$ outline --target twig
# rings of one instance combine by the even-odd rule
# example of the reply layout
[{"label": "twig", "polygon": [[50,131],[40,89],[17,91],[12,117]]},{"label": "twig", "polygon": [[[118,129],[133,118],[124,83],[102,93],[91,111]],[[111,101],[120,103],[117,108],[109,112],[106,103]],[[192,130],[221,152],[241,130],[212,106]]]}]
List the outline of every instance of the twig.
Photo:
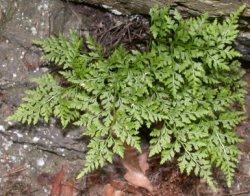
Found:
[{"label": "twig", "polygon": [[13,168],[8,172],[1,177],[5,177],[10,176],[25,170],[27,169],[27,166],[26,165],[22,165],[20,166],[19,166],[15,168]]},{"label": "twig", "polygon": [[229,195],[240,195],[250,193],[250,189],[249,191],[244,191],[232,193]]}]

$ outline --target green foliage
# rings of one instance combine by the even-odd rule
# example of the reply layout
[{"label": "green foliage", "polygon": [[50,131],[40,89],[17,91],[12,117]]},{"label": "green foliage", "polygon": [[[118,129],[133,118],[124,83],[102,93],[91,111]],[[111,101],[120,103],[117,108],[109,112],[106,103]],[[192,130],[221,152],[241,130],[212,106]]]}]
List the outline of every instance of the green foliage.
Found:
[{"label": "green foliage", "polygon": [[[235,145],[241,141],[234,131],[235,126],[244,119],[243,113],[245,92],[242,77],[244,73],[240,68],[239,58],[240,54],[232,48],[232,44],[238,33],[237,26],[238,17],[245,7],[241,7],[237,12],[233,13],[222,22],[216,20],[210,21],[207,14],[195,18],[183,19],[176,9],[171,17],[168,8],[155,8],[150,10],[152,40],[150,49],[146,52],[133,51],[128,53],[121,45],[107,58],[103,53],[103,48],[96,43],[90,36],[86,36],[86,43],[90,52],[82,51],[83,41],[73,32],[68,40],[62,36],[34,42],[43,48],[44,52],[43,60],[52,62],[62,68],[57,75],[46,74],[34,80],[38,85],[35,89],[27,91],[27,95],[24,99],[25,103],[20,106],[14,115],[10,116],[7,120],[13,120],[36,124],[40,118],[44,118],[47,123],[52,115],[59,118],[64,128],[70,123],[86,127],[85,135],[91,137],[86,158],[85,166],[77,178],[79,178],[98,168],[103,167],[106,162],[112,163],[113,154],[117,154],[123,157],[125,143],[132,146],[141,151],[139,134],[141,126],[147,126],[150,131],[150,156],[161,153],[161,164],[177,156],[180,170],[189,174],[193,173],[206,180],[212,189],[215,189],[212,174],[212,167],[219,167],[226,176],[228,186],[230,186],[240,152]],[[66,81],[63,86],[61,80]],[[156,124],[162,124],[160,128]]]}]

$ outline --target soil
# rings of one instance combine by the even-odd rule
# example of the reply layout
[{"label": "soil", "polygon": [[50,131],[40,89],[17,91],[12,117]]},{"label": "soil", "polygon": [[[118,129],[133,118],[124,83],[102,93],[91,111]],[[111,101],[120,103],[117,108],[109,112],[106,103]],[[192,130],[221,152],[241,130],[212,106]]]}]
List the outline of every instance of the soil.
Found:
[{"label": "soil", "polygon": [[[47,71],[47,67],[39,62],[38,58],[39,52],[33,53],[38,49],[31,48],[25,59],[31,63],[27,64],[35,67],[24,66],[18,74],[20,81],[11,83],[11,81],[0,75],[0,178],[0,195],[7,196],[21,195],[40,196],[49,195],[59,177],[60,171],[64,171],[62,183],[66,184],[70,182],[75,195],[87,195],[91,196],[104,195],[105,189],[108,185],[122,191],[127,195],[133,196],[162,195],[176,196],[187,195],[195,195],[199,196],[204,195],[238,195],[245,196],[250,195],[250,134],[249,130],[250,126],[250,70],[246,69],[247,73],[245,77],[248,93],[246,97],[247,119],[237,127],[237,132],[245,141],[239,145],[242,153],[234,178],[234,182],[231,188],[227,188],[222,174],[215,169],[214,173],[217,187],[217,192],[213,193],[206,184],[194,176],[189,176],[180,173],[175,160],[162,165],[159,164],[159,157],[153,157],[148,159],[149,167],[146,174],[155,189],[154,193],[150,193],[146,190],[127,183],[124,177],[125,170],[120,160],[115,157],[115,164],[106,166],[101,170],[99,170],[78,181],[75,178],[84,163],[84,158],[87,140],[81,136],[83,129],[72,126],[62,130],[60,126],[53,118],[48,126],[42,123],[36,126],[26,126],[18,124],[7,123],[3,120],[13,112],[20,103],[24,90],[32,86],[28,80],[31,76],[35,76]],[[70,4],[70,8],[74,13],[79,14],[83,13],[91,21],[91,25],[79,28],[79,33],[83,35],[88,32],[104,45],[108,54],[110,50],[121,43],[128,49],[133,49],[146,50],[148,46],[149,34],[149,25],[148,18],[140,16],[126,17],[128,16],[116,16],[106,11],[91,7],[74,4]],[[5,70],[1,67],[0,72],[7,76],[15,74],[13,69]],[[6,47],[6,41],[2,37],[3,41],[0,46]],[[10,39],[10,43],[15,41]]]}]

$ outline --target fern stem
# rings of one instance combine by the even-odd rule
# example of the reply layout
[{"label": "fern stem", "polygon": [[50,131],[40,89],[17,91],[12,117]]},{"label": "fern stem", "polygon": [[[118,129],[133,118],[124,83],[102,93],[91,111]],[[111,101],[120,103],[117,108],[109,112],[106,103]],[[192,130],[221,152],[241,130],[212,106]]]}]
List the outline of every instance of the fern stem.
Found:
[{"label": "fern stem", "polygon": [[179,140],[177,140],[182,146],[183,147],[185,151],[194,162],[198,165],[199,165],[200,169],[201,167],[201,165],[196,161],[188,150],[186,150],[185,145],[184,143]]},{"label": "fern stem", "polygon": [[219,136],[217,131],[216,130],[216,135],[223,149],[223,151],[225,156],[223,157],[227,158],[227,153],[225,147],[222,142]]}]

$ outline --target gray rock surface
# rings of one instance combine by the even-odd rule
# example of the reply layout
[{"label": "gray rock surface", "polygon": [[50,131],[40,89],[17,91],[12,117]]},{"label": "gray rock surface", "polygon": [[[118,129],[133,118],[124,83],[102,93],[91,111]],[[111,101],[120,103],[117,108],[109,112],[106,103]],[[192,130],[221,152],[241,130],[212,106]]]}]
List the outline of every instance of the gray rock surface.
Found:
[{"label": "gray rock surface", "polygon": [[208,12],[210,16],[215,17],[227,15],[237,9],[240,5],[244,4],[246,5],[246,9],[242,16],[249,17],[250,15],[250,0],[64,0],[68,1],[80,3],[84,3],[97,6],[101,6],[110,9],[110,10],[115,9],[124,14],[148,14],[151,7],[156,6],[166,6],[176,7],[180,10],[185,14],[192,15],[199,15],[205,12]]},{"label": "gray rock surface", "polygon": [[92,0],[70,0],[71,2],[84,3],[97,6],[102,7],[110,11],[115,14],[121,15],[132,14],[148,14],[150,8],[156,5],[162,6],[166,5],[174,7],[180,10],[184,16],[200,15],[207,11],[210,17],[216,17],[220,18],[228,15],[232,12],[236,10],[241,5],[246,5],[246,9],[242,15],[240,23],[241,25],[241,32],[237,39],[235,43],[235,47],[243,54],[243,60],[250,61],[250,45],[249,47],[250,39],[250,0],[152,0]]},{"label": "gray rock surface", "polygon": [[50,35],[62,32],[67,35],[71,29],[78,32],[83,25],[87,27],[91,24],[87,17],[83,14],[76,13],[70,4],[57,0],[0,0],[0,195],[32,195],[41,196],[48,195],[51,188],[50,184],[43,184],[42,186],[37,177],[45,172],[52,176],[56,173],[64,166],[70,172],[68,177],[74,179],[77,174],[83,165],[84,154],[86,149],[86,145],[83,141],[78,141],[81,136],[83,130],[72,127],[63,131],[56,123],[53,118],[50,125],[41,124],[34,127],[8,123],[3,120],[12,113],[21,102],[25,90],[33,85],[29,80],[49,70],[39,61],[41,53],[40,49],[32,45],[32,40],[49,37]]}]

